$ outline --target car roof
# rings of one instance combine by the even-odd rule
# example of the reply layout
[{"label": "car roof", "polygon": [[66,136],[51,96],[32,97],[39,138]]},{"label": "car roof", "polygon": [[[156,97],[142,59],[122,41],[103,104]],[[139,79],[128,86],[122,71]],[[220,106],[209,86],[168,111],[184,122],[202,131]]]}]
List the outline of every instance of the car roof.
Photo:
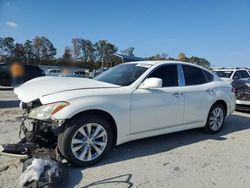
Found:
[{"label": "car roof", "polygon": [[131,64],[136,63],[139,64],[137,63],[142,64],[148,64],[153,65],[161,63],[180,63],[180,61],[176,61],[164,60],[147,60],[143,61],[135,61],[124,63],[127,64]]},{"label": "car roof", "polygon": [[230,71],[243,70],[250,71],[246,68],[214,68],[213,71]]},{"label": "car roof", "polygon": [[147,60],[145,61],[137,61],[125,63],[123,64],[134,64],[132,63],[141,64],[149,64],[153,66],[153,65],[162,64],[174,64],[189,65],[193,66],[207,70],[206,68],[189,62],[178,61],[170,60]]}]

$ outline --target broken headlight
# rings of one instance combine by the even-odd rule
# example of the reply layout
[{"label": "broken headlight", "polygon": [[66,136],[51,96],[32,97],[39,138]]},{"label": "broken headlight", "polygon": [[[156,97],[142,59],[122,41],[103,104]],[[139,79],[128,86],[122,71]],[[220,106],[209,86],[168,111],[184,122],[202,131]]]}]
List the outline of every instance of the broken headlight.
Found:
[{"label": "broken headlight", "polygon": [[29,118],[41,120],[46,120],[50,119],[52,115],[56,113],[65,107],[69,105],[69,103],[65,102],[56,102],[58,103],[45,104],[47,105],[40,106],[35,108],[31,110],[29,114]]}]

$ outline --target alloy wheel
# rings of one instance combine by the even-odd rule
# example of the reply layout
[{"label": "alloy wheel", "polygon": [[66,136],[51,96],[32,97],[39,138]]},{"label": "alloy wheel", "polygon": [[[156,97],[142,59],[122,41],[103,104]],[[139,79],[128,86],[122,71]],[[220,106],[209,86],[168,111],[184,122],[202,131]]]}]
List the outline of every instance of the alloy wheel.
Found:
[{"label": "alloy wheel", "polygon": [[217,108],[214,108],[210,116],[209,120],[209,124],[212,130],[215,131],[219,130],[221,127],[223,123],[224,118],[224,114],[222,109],[219,107],[215,107]]},{"label": "alloy wheel", "polygon": [[106,147],[108,138],[107,137],[107,133],[103,126],[99,124],[95,123],[89,123],[80,127],[75,133],[72,138],[71,143],[71,148],[72,152],[77,159],[84,162],[91,161],[97,158],[102,154]]}]

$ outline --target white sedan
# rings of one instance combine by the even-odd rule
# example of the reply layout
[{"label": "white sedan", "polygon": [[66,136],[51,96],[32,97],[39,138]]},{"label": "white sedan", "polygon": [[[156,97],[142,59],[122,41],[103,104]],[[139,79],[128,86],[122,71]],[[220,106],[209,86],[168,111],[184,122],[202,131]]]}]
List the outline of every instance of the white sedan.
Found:
[{"label": "white sedan", "polygon": [[[33,140],[43,147],[50,145],[57,145],[60,155],[73,164],[80,166],[88,166],[97,162],[114,146],[130,141],[147,137],[190,129],[203,127],[210,133],[216,133],[222,128],[224,121],[235,110],[235,95],[230,84],[224,82],[214,74],[206,69],[192,64],[175,61],[142,61],[122,64],[114,67],[97,76],[93,79],[81,78],[55,77],[44,77],[35,79],[27,82],[14,90],[22,102],[20,106],[28,112],[28,118],[33,120],[32,138],[38,138]],[[49,131],[53,132],[49,137],[43,136],[48,134]],[[54,135],[56,141],[51,140],[51,135]],[[42,137],[44,137],[42,142],[37,142]],[[46,134],[42,132],[46,130]]]}]

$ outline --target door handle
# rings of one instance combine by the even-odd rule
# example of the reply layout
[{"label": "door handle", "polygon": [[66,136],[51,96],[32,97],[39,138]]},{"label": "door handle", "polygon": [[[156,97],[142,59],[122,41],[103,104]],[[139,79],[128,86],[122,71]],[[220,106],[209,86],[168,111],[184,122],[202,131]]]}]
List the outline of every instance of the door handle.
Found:
[{"label": "door handle", "polygon": [[173,94],[175,97],[179,97],[183,95],[183,93],[181,92],[176,92]]}]

